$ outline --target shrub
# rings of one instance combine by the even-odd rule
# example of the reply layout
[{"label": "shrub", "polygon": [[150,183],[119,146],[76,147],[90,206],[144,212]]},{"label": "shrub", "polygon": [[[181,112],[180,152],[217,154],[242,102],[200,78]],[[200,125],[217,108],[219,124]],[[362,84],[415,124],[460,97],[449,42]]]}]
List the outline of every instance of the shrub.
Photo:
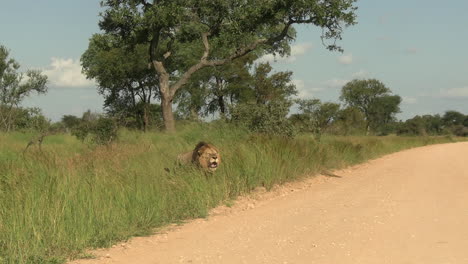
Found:
[{"label": "shrub", "polygon": [[100,117],[95,123],[91,129],[91,133],[93,134],[93,142],[100,145],[107,144],[111,142],[117,138],[117,127],[116,123],[113,119],[105,117]]},{"label": "shrub", "polygon": [[296,134],[296,129],[287,117],[291,103],[286,101],[273,101],[266,104],[240,104],[234,107],[231,111],[231,121],[244,126],[253,132],[270,135],[274,135],[290,137],[294,137]]},{"label": "shrub", "polygon": [[109,144],[117,138],[117,133],[118,127],[116,122],[112,118],[104,117],[100,117],[95,120],[90,120],[88,121],[84,120],[77,126],[72,130],[72,135],[73,135],[83,142],[90,136],[92,142],[96,144],[101,145]]},{"label": "shrub", "polygon": [[466,127],[462,125],[456,125],[451,128],[452,133],[456,136],[463,137],[467,137],[468,135],[468,127]]}]

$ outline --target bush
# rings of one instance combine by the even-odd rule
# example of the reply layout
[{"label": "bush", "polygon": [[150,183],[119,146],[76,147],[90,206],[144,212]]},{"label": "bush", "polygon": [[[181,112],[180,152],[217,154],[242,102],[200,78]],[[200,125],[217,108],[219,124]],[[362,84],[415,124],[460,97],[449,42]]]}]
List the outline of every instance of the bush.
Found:
[{"label": "bush", "polygon": [[94,142],[101,145],[108,144],[117,138],[117,127],[116,123],[113,119],[105,117],[100,117],[96,122],[93,127],[92,126],[91,132],[93,135],[93,142]]},{"label": "bush", "polygon": [[468,127],[466,127],[462,125],[456,125],[451,128],[451,132],[456,136],[463,137],[467,137],[468,135]]},{"label": "bush", "polygon": [[266,104],[240,104],[234,107],[231,111],[231,121],[244,126],[253,132],[270,135],[274,135],[290,137],[294,137],[297,133],[296,129],[287,117],[291,103],[286,101],[273,101]]},{"label": "bush", "polygon": [[73,135],[83,142],[90,136],[92,142],[101,145],[109,144],[117,138],[117,133],[118,127],[116,122],[112,118],[104,117],[100,117],[95,120],[83,121],[71,131]]},{"label": "bush", "polygon": [[8,130],[19,131],[46,131],[50,125],[50,122],[43,114],[40,108],[28,108],[16,107],[11,109],[7,109],[4,107],[0,107],[0,116],[4,115],[8,115],[10,119],[9,123],[4,123],[0,125],[0,129],[8,131]]}]

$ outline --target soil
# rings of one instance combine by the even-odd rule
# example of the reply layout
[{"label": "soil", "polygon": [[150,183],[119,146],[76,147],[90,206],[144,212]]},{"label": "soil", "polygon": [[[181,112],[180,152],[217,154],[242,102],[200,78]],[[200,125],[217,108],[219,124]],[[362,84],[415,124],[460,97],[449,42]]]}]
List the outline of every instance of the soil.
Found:
[{"label": "soil", "polygon": [[[232,207],[223,206],[213,209],[207,219],[196,219],[179,226],[173,225],[152,236],[135,238],[110,248],[91,251],[97,258],[70,262],[74,264],[183,263],[316,263],[324,264],[347,263],[425,263],[468,263],[468,143],[456,143],[422,147],[399,152],[327,175],[322,175],[276,187],[270,192],[260,189],[247,197],[240,197]],[[336,174],[341,177],[329,177]]]}]

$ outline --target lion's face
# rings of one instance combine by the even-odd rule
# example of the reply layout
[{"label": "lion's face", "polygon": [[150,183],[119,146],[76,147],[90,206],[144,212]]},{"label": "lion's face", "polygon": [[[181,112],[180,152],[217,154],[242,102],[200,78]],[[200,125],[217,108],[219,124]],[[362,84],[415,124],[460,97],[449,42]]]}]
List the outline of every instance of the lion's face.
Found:
[{"label": "lion's face", "polygon": [[219,152],[214,146],[210,144],[206,144],[199,149],[197,151],[198,158],[198,162],[202,168],[206,169],[212,172],[213,172],[217,169],[220,164],[221,160],[221,157]]}]

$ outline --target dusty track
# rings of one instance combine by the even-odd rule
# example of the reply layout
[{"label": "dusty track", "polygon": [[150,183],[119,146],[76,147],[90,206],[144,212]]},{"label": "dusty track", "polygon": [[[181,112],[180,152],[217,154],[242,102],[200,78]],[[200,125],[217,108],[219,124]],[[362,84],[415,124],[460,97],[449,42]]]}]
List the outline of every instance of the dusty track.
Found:
[{"label": "dusty track", "polygon": [[152,237],[136,238],[127,243],[118,245],[111,249],[96,251],[97,259],[74,262],[82,264],[109,263],[135,263],[139,264],[154,263],[318,263],[322,264],[365,263],[468,263],[468,143],[458,143],[423,147],[397,153],[351,168],[335,173],[343,178],[333,178],[322,176],[280,187],[272,192],[257,194],[258,198],[243,198],[232,208],[216,208],[208,219],[194,221]]}]

